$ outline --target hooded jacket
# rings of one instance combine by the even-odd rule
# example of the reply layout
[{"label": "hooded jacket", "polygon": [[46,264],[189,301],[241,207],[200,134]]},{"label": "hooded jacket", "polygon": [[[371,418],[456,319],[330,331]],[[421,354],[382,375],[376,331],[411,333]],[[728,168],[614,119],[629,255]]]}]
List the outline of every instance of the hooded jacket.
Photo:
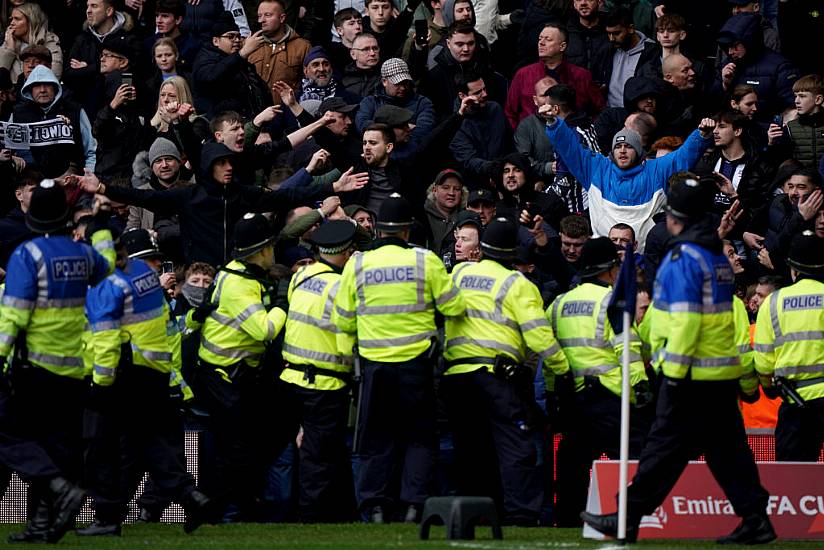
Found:
[{"label": "hooded jacket", "polygon": [[[799,75],[797,70],[788,59],[764,46],[763,33],[759,14],[740,13],[730,18],[724,25],[719,34],[719,41],[726,43],[740,42],[746,47],[746,54],[743,59],[736,61],[736,71],[728,89],[732,90],[737,84],[747,84],[754,88],[758,97],[758,108],[754,119],[764,122],[770,121],[773,116],[794,105],[794,94],[791,88]],[[715,89],[722,89],[720,69],[716,75]],[[724,66],[731,61],[726,55],[720,66]]]},{"label": "hooded jacket", "polygon": [[637,102],[643,97],[653,95],[660,98],[661,94],[658,84],[652,79],[641,76],[635,76],[627,80],[624,87],[624,107],[609,107],[602,111],[595,120],[594,129],[598,139],[599,146],[602,151],[610,151],[612,138],[622,128],[627,117],[637,110]]},{"label": "hooded jacket", "polygon": [[289,209],[318,200],[333,193],[332,185],[311,185],[312,177],[302,168],[285,181],[277,191],[270,191],[251,185],[243,185],[233,181],[228,184],[217,183],[211,176],[211,168],[215,161],[226,156],[227,149],[223,144],[207,143],[203,148],[197,185],[161,190],[149,190],[107,186],[105,195],[116,201],[149,209],[157,216],[179,216],[184,255],[187,263],[202,261],[214,266],[224,265],[229,261],[233,245],[234,226],[247,212],[273,212],[285,214]]},{"label": "hooded jacket", "polygon": [[568,38],[567,47],[564,53],[566,61],[590,71],[593,81],[599,86],[605,84],[607,71],[606,65],[610,59],[611,47],[605,31],[602,18],[596,26],[592,28],[585,27],[580,23],[578,13],[573,11],[570,16],[567,23]]},{"label": "hooded jacket", "polygon": [[631,225],[635,232],[641,253],[648,232],[654,224],[652,217],[663,208],[668,179],[674,172],[689,170],[707,147],[711,146],[711,138],[703,139],[697,130],[693,132],[682,146],[675,152],[657,159],[645,160],[627,169],[620,169],[611,159],[599,154],[595,154],[581,145],[577,134],[561,119],[547,126],[546,132],[557,153],[575,177],[588,191],[590,214],[594,236],[607,236],[610,228],[617,223],[622,222]]},{"label": "hooded jacket", "polygon": [[86,63],[85,67],[74,69],[67,63],[63,71],[63,80],[72,93],[73,99],[82,105],[89,113],[93,107],[99,104],[98,92],[100,76],[100,55],[106,42],[124,34],[132,33],[134,23],[132,17],[128,14],[117,11],[114,14],[114,24],[110,31],[101,35],[84,22],[83,31],[75,39],[68,57]]},{"label": "hooded jacket", "polygon": [[[60,115],[68,117],[72,144],[55,142],[21,151],[26,161],[31,163],[47,177],[51,178],[61,176],[73,163],[78,169],[87,168],[94,171],[96,163],[96,151],[97,143],[92,134],[91,124],[85,112],[76,104],[62,97],[63,91],[60,83],[52,71],[42,64],[32,71],[22,89],[23,101],[15,107],[9,122],[24,123],[33,123],[57,119]],[[32,87],[38,83],[52,84],[56,89],[54,100],[48,106],[43,107],[36,103],[32,96]],[[65,128],[66,124],[58,121],[54,128]]]},{"label": "hooded jacket", "polygon": [[[570,214],[565,202],[554,192],[538,193],[534,189],[535,178],[527,157],[520,153],[511,153],[496,163],[495,183],[497,191],[502,198],[497,205],[497,215],[503,215],[511,219],[518,220],[521,210],[529,210],[531,215],[540,214],[548,225],[558,232],[560,225],[560,220]],[[503,183],[503,168],[506,163],[512,164],[524,172],[526,179],[525,183],[514,193],[507,190]]]},{"label": "hooded jacket", "polygon": [[500,105],[493,101],[488,100],[485,106],[465,116],[460,128],[450,144],[450,148],[455,159],[461,166],[460,171],[466,179],[468,188],[485,187],[495,168],[495,159],[499,158],[512,151],[511,130],[506,120],[503,110]]},{"label": "hooded jacket", "polygon": [[[627,51],[620,49],[614,49],[606,64],[606,71],[604,82],[607,86],[607,103],[611,106],[617,107],[623,103],[623,87],[628,79],[639,74],[642,67],[655,56],[655,43],[639,31],[635,31],[640,40],[636,46]],[[620,74],[615,74],[616,69],[620,70]]]}]

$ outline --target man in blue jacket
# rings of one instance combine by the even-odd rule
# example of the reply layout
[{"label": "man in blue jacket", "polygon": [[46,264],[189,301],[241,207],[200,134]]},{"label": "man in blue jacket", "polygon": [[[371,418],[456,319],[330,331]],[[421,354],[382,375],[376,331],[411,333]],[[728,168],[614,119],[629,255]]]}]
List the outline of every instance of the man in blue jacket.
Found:
[{"label": "man in blue jacket", "polygon": [[716,122],[708,117],[702,120],[697,130],[693,131],[682,146],[675,152],[657,159],[645,160],[640,134],[625,127],[614,136],[609,157],[594,152],[581,145],[578,134],[553,114],[552,106],[546,105],[539,108],[539,114],[547,119],[546,132],[555,149],[556,153],[589,194],[589,207],[595,236],[608,236],[609,229],[617,223],[628,223],[638,236],[639,250],[643,251],[647,233],[655,225],[651,217],[663,209],[668,178],[676,172],[689,170],[712,143],[712,137]]}]

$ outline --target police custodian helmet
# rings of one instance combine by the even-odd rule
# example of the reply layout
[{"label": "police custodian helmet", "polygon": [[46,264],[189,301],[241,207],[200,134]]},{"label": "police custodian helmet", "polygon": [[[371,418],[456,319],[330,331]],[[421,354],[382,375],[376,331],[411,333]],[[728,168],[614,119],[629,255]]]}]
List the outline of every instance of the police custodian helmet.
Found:
[{"label": "police custodian helmet", "polygon": [[31,231],[42,234],[59,232],[68,229],[71,224],[71,214],[63,188],[52,179],[45,179],[33,190],[29,208],[26,214],[26,223]]}]

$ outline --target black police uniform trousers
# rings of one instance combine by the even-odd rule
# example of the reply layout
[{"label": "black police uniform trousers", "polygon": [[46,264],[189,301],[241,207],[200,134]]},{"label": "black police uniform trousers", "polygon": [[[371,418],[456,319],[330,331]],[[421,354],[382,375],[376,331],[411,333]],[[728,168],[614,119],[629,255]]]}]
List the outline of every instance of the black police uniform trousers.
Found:
[{"label": "black police uniform trousers", "polygon": [[[196,368],[191,385],[199,405],[209,414],[207,424],[212,440],[213,459],[208,475],[204,472],[200,486],[212,501],[215,514],[221,517],[231,504],[237,507],[237,521],[254,522],[263,521],[265,512],[262,499],[268,467],[283,451],[298,428],[279,415],[281,396],[277,381],[264,375],[260,367],[240,366],[235,377],[231,379],[224,378],[214,367],[201,361]],[[225,372],[232,372],[234,367],[225,367]]]},{"label": "black police uniform trousers", "polygon": [[302,440],[299,449],[299,510],[301,520],[305,522],[350,522],[356,519],[354,484],[349,449],[347,445],[347,424],[350,402],[349,387],[336,390],[322,390],[306,388],[294,384],[282,382],[284,412],[292,417],[289,421],[294,427],[303,426]]},{"label": "black police uniform trousers", "polygon": [[440,380],[453,437],[459,495],[492,496],[508,523],[534,524],[539,514],[543,496],[543,489],[532,432],[527,428],[525,403],[517,394],[514,385],[490,373],[483,368],[469,373],[446,375]]},{"label": "black police uniform trousers", "polygon": [[188,496],[195,488],[194,478],[187,472],[184,451],[184,431],[182,417],[176,402],[169,394],[169,375],[144,366],[120,363],[114,384],[109,388],[99,388],[104,392],[110,392],[101,400],[91,400],[84,417],[84,430],[88,443],[86,455],[86,476],[90,494],[94,498],[96,519],[107,524],[123,523],[128,513],[128,503],[147,470],[154,483],[155,491],[167,498],[185,505]]},{"label": "black police uniform trousers", "polygon": [[48,482],[59,475],[75,483],[81,480],[83,451],[82,438],[83,410],[88,384],[82,380],[61,376],[32,365],[14,365],[10,377],[5,379],[0,396],[0,461],[5,467],[7,476],[10,471],[17,472],[21,479],[29,484],[28,499],[30,516],[37,503],[48,502]]},{"label": "black police uniform trousers", "polygon": [[419,506],[431,495],[438,444],[435,416],[436,408],[432,375],[432,362],[427,353],[410,360],[396,363],[378,362],[361,358],[363,373],[361,405],[358,430],[360,465],[357,476],[359,506],[363,511],[378,505],[391,508],[400,503]]},{"label": "black police uniform trousers", "polygon": [[824,437],[824,398],[807,401],[803,409],[785,402],[781,404],[778,413],[778,419],[775,432],[775,449],[777,461],[791,461],[816,462],[821,454]]},{"label": "black police uniform trousers", "polygon": [[[563,437],[558,447],[556,489],[557,499],[555,516],[558,527],[575,527],[581,525],[580,512],[585,509],[592,462],[604,453],[611,459],[620,459],[621,398],[594,380],[582,390],[575,393],[571,410],[561,411],[564,415]],[[640,455],[650,424],[645,414],[635,407],[630,407],[630,426],[629,457],[636,460]]]},{"label": "black police uniform trousers", "polygon": [[642,516],[652,513],[663,501],[676,483],[689,462],[703,453],[712,474],[730,501],[737,515],[742,516],[765,513],[769,495],[761,485],[753,455],[748,443],[738,403],[738,381],[698,381],[660,376],[655,418],[640,457],[638,469],[628,489],[628,520],[630,525],[639,523]]}]

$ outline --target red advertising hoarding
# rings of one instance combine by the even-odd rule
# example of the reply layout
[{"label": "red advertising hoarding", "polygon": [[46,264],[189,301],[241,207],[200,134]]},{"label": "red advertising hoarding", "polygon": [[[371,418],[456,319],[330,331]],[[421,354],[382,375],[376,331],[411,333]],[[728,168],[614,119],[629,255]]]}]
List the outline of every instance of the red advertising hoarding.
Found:
[{"label": "red advertising hoarding", "polygon": [[[729,534],[740,522],[731,505],[704,462],[690,462],[678,482],[662,504],[653,514],[642,519],[638,538],[709,539]],[[780,539],[824,539],[824,463],[757,462],[761,481],[770,494],[768,512]],[[600,515],[617,511],[617,495],[619,472],[619,461],[594,461],[587,510]],[[604,539],[602,535],[585,524],[583,536],[587,538]],[[637,461],[630,461],[629,476],[631,480],[637,467]]]}]

